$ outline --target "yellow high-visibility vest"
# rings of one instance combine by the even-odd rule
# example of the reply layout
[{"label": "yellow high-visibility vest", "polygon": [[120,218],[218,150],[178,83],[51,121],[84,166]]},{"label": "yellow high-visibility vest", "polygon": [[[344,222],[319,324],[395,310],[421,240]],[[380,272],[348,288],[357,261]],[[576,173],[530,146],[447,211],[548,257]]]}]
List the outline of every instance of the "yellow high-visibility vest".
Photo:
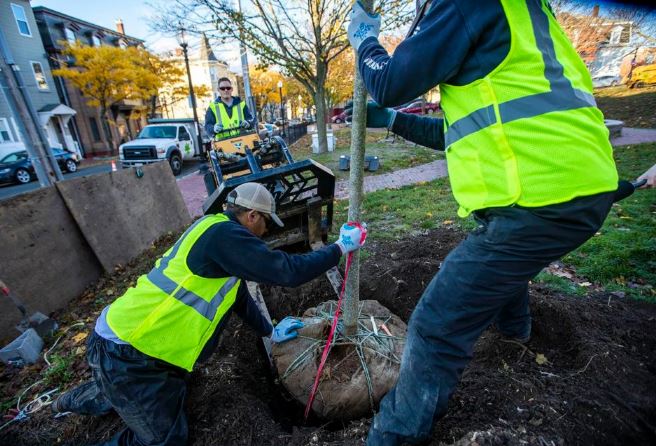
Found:
[{"label": "yellow high-visibility vest", "polygon": [[215,122],[221,125],[225,130],[216,134],[214,139],[219,140],[240,135],[239,127],[244,119],[246,104],[246,102],[242,101],[238,104],[236,104],[236,114],[234,110],[233,111],[232,117],[228,116],[227,107],[220,99],[218,102],[211,102],[209,106],[215,117]]},{"label": "yellow high-visibility vest", "polygon": [[190,371],[220,322],[235,302],[241,279],[235,277],[207,278],[195,275],[187,266],[187,258],[194,244],[212,226],[229,221],[228,217],[222,214],[204,216],[193,224],[177,242],[156,263],[152,270],[138,279],[136,286],[131,288],[121,297],[111,304],[107,313],[107,324],[118,337],[143,353]]},{"label": "yellow high-visibility vest", "polygon": [[445,115],[445,137],[448,166],[453,193],[460,206],[458,213],[462,218],[479,209],[512,205],[534,207],[564,202],[579,196],[591,195],[616,189],[618,177],[606,128],[601,111],[596,106],[589,72],[559,25],[545,0],[500,0],[510,27],[511,41],[509,54],[490,74],[463,86],[440,84],[441,102]]}]

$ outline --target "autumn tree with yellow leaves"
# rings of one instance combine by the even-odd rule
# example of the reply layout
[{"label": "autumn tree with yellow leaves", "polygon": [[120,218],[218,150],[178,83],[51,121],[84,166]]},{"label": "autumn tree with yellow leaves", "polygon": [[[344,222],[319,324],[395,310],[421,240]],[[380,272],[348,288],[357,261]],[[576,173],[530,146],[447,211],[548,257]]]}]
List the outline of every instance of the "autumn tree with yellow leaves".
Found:
[{"label": "autumn tree with yellow leaves", "polygon": [[90,106],[99,107],[101,115],[112,151],[116,153],[118,148],[113,138],[110,127],[115,124],[115,118],[112,114],[112,108],[124,101],[140,101],[151,104],[151,111],[153,110],[156,98],[160,90],[168,86],[174,90],[174,94],[187,96],[183,87],[175,87],[184,76],[184,72],[171,61],[163,59],[141,47],[132,47],[124,48],[108,46],[92,47],[77,43],[66,45],[62,53],[73,60],[74,64],[53,71],[53,75],[67,79],[80,90]]}]

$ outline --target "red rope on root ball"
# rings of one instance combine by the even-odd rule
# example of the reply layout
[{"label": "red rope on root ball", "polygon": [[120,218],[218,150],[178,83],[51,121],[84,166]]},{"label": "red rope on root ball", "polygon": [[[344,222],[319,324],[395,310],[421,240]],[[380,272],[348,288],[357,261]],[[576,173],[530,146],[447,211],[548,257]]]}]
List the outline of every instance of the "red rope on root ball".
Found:
[{"label": "red rope on root ball", "polygon": [[[353,257],[354,252],[349,252],[347,256],[345,267],[344,278],[341,289],[328,338],[322,353],[321,360],[319,364],[313,387],[306,405],[304,417],[307,421],[314,400],[317,392],[322,372],[331,349],[334,337],[341,312],[341,306],[345,292],[346,284]],[[347,225],[355,226],[362,230],[362,234],[360,242],[360,246],[363,245],[367,235],[366,225],[361,224],[358,222],[348,222]]]}]

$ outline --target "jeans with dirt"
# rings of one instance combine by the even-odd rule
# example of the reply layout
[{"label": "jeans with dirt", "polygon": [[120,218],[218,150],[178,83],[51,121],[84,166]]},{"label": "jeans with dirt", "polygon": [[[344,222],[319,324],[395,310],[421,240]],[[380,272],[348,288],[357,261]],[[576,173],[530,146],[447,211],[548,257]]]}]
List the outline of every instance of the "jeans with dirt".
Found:
[{"label": "jeans with dirt", "polygon": [[433,424],[445,414],[448,402],[458,383],[464,369],[472,358],[474,344],[484,330],[494,323],[502,334],[522,339],[530,334],[531,322],[528,300],[528,282],[546,266],[579,246],[595,234],[604,221],[612,203],[613,193],[605,193],[576,199],[566,203],[536,208],[509,207],[489,209],[477,212],[476,216],[481,226],[473,232],[448,255],[437,274],[426,288],[409,321],[407,338],[397,384],[383,399],[370,429],[367,441],[368,446],[396,445],[422,442],[430,436]]},{"label": "jeans with dirt", "polygon": [[87,359],[93,375],[93,381],[81,385],[64,394],[57,402],[57,410],[61,412],[68,411],[86,415],[103,415],[114,409],[127,426],[109,441],[101,444],[105,446],[180,446],[186,444],[188,429],[183,407],[186,390],[186,372],[159,360],[146,356],[129,345],[115,343],[98,336],[95,332],[91,335],[87,348]]}]

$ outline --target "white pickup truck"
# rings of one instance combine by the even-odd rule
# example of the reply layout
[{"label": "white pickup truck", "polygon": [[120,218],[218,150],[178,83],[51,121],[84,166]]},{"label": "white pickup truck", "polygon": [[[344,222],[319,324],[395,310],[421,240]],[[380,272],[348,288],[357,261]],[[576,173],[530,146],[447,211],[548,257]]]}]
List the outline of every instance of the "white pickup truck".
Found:
[{"label": "white pickup truck", "polygon": [[119,148],[119,157],[122,167],[130,167],[168,160],[174,175],[181,174],[183,162],[204,156],[204,148],[198,146],[194,121],[190,119],[155,119],[149,121],[149,125],[143,128],[135,140],[122,144]]}]

